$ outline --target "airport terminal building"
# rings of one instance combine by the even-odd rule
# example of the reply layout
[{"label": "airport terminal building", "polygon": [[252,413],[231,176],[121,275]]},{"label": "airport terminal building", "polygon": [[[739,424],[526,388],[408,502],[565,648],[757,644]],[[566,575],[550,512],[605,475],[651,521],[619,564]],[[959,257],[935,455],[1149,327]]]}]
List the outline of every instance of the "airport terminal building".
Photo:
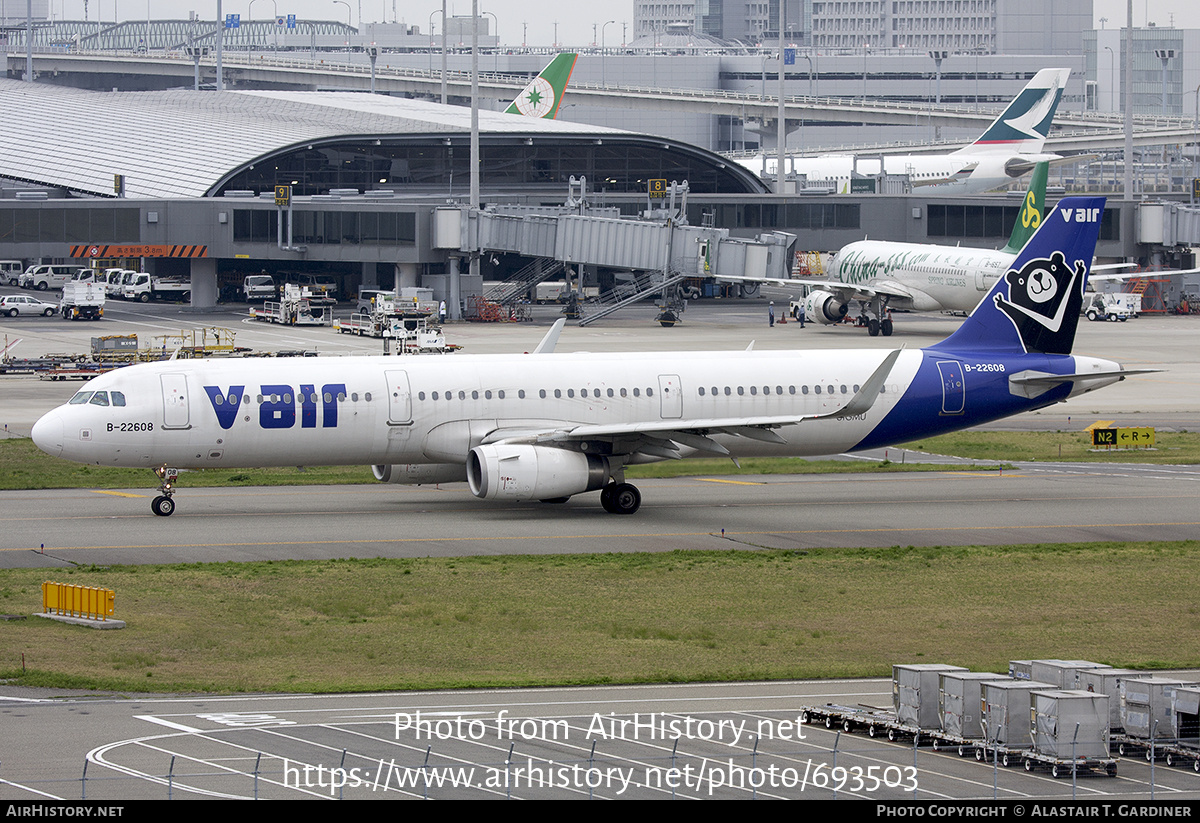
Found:
[{"label": "airport terminal building", "polygon": [[[0,80],[0,100],[15,119],[0,137],[0,259],[139,267],[158,275],[191,276],[196,309],[250,274],[317,273],[332,276],[347,297],[363,286],[426,286],[448,298],[447,277],[467,267],[464,252],[433,245],[435,210],[467,199],[469,180],[469,109],[395,97],[342,92],[97,92]],[[648,181],[687,181],[686,217],[691,224],[724,227],[740,238],[781,230],[798,236],[797,249],[830,251],[867,236],[907,241],[997,247],[1006,241],[1020,204],[1020,197],[951,198],[922,194],[883,195],[771,194],[755,173],[712,152],[671,139],[595,126],[480,112],[481,188],[484,209],[497,204],[562,208],[572,178],[587,178],[588,201],[632,217],[648,208]],[[1134,203],[1112,203],[1106,216],[1098,254],[1109,259],[1137,256]],[[501,279],[530,261],[489,253],[482,261],[482,280]],[[275,186],[290,186],[293,196],[288,210],[275,203]]]}]

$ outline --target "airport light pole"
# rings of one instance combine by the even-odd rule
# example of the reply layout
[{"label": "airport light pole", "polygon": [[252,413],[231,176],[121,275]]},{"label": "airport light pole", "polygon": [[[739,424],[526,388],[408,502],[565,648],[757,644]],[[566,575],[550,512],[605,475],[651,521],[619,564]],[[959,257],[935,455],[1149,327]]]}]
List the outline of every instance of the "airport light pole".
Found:
[{"label": "airport light pole", "polygon": [[601,46],[602,68],[602,85],[606,85],[605,64],[605,30],[608,24],[615,24],[616,20],[609,20],[601,26]]},{"label": "airport light pole", "polygon": [[[347,23],[348,29],[352,27],[351,20],[352,8],[347,0],[333,0],[334,4],[339,4],[344,5],[347,9]],[[346,42],[346,52],[347,64],[350,60],[350,42],[349,31],[347,31]]]},{"label": "airport light pole", "polygon": [[1161,107],[1164,118],[1168,112],[1167,77],[1167,69],[1169,60],[1173,59],[1175,55],[1175,49],[1155,49],[1155,56],[1160,59],[1162,67],[1162,79],[1161,83],[1162,89],[1161,95],[1162,99]]},{"label": "airport light pole", "polygon": [[[252,9],[254,2],[258,2],[260,0],[250,0],[248,6],[247,15],[250,23],[253,23]],[[271,0],[274,10],[274,17],[278,19],[278,12],[276,0]],[[253,43],[252,38],[250,38],[249,44],[249,50],[252,57]]]},{"label": "airport light pole", "polygon": [[442,28],[441,47],[441,76],[440,101],[442,105],[447,105],[448,96],[447,77],[447,27],[446,23],[447,5],[447,0],[442,0],[441,17]]},{"label": "airport light pole", "polygon": [[1111,46],[1104,46],[1104,48],[1110,52],[1109,110],[1116,110],[1116,102],[1118,98],[1118,94],[1115,70],[1115,53]]}]

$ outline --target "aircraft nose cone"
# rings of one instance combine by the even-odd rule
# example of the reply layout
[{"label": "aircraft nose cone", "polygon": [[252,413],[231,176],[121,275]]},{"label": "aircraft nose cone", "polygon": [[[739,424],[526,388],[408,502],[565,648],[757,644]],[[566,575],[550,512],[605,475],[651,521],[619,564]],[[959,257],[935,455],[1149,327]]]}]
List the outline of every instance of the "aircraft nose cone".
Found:
[{"label": "aircraft nose cone", "polygon": [[59,457],[63,451],[64,441],[64,427],[62,419],[57,411],[52,411],[40,418],[34,425],[31,432],[32,439],[39,449],[53,456]]}]

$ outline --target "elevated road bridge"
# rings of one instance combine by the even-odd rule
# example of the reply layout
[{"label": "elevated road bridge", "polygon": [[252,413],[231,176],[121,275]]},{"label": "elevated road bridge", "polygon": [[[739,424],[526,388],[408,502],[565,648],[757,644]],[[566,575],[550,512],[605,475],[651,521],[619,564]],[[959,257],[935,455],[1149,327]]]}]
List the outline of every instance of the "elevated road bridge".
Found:
[{"label": "elevated road bridge", "polygon": [[[294,51],[283,54],[227,49],[223,55],[223,72],[227,86],[370,91],[373,81],[378,92],[434,98],[441,96],[442,72],[389,66],[386,53],[379,56],[374,75],[364,56],[349,60],[344,52],[313,50],[309,53]],[[663,112],[709,113],[773,123],[777,116],[778,102],[774,96],[733,91],[602,84],[572,83],[568,92],[572,104]],[[911,103],[808,96],[789,96],[784,99],[785,119],[887,125],[930,125],[966,127],[981,130],[995,118],[997,112],[961,106],[924,106]],[[182,84],[192,81],[195,69],[194,59],[183,51],[141,53],[51,49],[34,52],[34,75],[136,76],[170,78]],[[1099,131],[1090,142],[1082,135],[1072,138],[1072,149],[1082,152],[1121,147],[1119,114],[1058,112],[1055,124],[1062,128]],[[1192,141],[1194,123],[1187,118],[1137,117],[1134,128],[1149,134],[1138,142],[1158,144]],[[481,73],[479,85],[484,97],[510,100],[530,79],[522,74]],[[460,100],[470,97],[470,73],[451,70],[446,76],[447,96]],[[198,61],[204,83],[215,77],[216,59],[211,51]],[[9,77],[19,77],[24,72],[25,54],[8,54]],[[918,153],[913,146],[871,146],[871,153]]]}]

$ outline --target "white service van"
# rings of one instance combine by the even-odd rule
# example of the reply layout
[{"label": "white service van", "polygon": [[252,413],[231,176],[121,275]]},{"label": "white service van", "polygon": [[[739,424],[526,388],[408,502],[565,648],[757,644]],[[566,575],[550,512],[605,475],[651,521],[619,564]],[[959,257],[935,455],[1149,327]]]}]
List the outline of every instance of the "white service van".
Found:
[{"label": "white service van", "polygon": [[29,267],[21,276],[20,285],[25,288],[33,288],[38,290],[59,289],[79,271],[80,267],[68,264],[40,264]]},{"label": "white service van", "polygon": [[0,283],[7,285],[17,285],[20,275],[25,271],[25,265],[23,261],[17,260],[0,260]]}]

